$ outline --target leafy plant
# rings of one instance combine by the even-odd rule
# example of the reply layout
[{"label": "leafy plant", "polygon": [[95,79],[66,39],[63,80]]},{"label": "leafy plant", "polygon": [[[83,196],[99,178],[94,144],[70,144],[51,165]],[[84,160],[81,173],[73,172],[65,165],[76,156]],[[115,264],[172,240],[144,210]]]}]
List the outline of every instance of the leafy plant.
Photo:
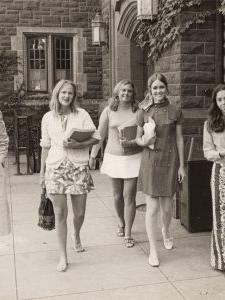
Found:
[{"label": "leafy plant", "polygon": [[[188,29],[194,24],[198,24],[206,22],[206,18],[216,13],[220,12],[225,14],[225,0],[223,0],[219,9],[211,10],[201,11],[200,12],[198,8],[195,13],[189,9],[193,7],[198,7],[202,4],[202,0],[159,0],[159,7],[157,16],[156,20],[152,22],[148,20],[144,20],[139,23],[137,30],[136,39],[135,37],[137,43],[140,47],[148,49],[148,57],[153,61],[157,61],[164,51],[173,45],[174,42]],[[185,10],[185,14],[183,13]]]}]

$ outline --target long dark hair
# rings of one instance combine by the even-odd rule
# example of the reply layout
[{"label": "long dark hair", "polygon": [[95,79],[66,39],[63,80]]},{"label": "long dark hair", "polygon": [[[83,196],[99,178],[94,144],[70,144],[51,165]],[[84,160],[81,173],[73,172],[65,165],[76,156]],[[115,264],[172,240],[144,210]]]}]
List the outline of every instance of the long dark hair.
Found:
[{"label": "long dark hair", "polygon": [[208,122],[208,129],[211,131],[217,132],[221,132],[224,131],[225,127],[225,121],[223,115],[216,102],[217,93],[220,91],[221,91],[225,90],[225,84],[218,84],[214,89],[212,95],[212,103],[209,109]]},{"label": "long dark hair", "polygon": [[112,97],[109,101],[109,106],[111,110],[116,111],[118,110],[119,102],[119,92],[123,87],[123,86],[127,85],[131,85],[131,86],[133,90],[133,96],[131,102],[132,111],[135,112],[138,108],[138,104],[135,99],[135,89],[134,85],[132,81],[127,79],[124,79],[119,82],[118,82],[114,88]]}]

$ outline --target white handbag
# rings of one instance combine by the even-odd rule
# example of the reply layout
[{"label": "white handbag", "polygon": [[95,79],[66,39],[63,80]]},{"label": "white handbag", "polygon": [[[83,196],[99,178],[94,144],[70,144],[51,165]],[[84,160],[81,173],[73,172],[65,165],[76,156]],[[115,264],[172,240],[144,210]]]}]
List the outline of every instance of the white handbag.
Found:
[{"label": "white handbag", "polygon": [[0,164],[0,236],[6,235],[10,234],[11,230],[11,224],[10,211],[9,204],[7,198],[6,175],[6,171],[4,167]]}]

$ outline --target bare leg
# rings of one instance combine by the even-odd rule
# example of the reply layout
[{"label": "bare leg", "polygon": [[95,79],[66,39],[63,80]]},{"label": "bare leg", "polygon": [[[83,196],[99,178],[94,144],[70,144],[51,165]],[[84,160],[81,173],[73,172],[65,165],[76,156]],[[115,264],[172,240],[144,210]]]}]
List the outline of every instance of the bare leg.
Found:
[{"label": "bare leg", "polygon": [[159,199],[155,198],[145,195],[147,207],[146,212],[146,220],[145,218],[146,225],[146,229],[149,241],[150,254],[149,257],[149,264],[153,266],[157,266],[159,265],[158,254],[157,256],[156,237],[157,218],[157,214],[159,209]]},{"label": "bare leg", "polygon": [[68,212],[66,195],[65,194],[59,195],[61,194],[51,194],[50,197],[53,202],[54,209],[55,215],[55,220],[56,230],[59,248],[59,256],[60,256],[58,265],[57,266],[57,270],[60,271],[66,271],[67,265],[68,264],[67,257],[66,247],[67,241],[67,218]]},{"label": "bare leg", "polygon": [[125,226],[124,213],[124,206],[123,189],[124,185],[123,183],[123,179],[116,178],[112,178],[112,186],[113,190],[114,204],[116,212],[118,219],[118,224],[120,227],[124,227]]},{"label": "bare leg", "polygon": [[73,214],[74,234],[74,249],[78,252],[83,252],[84,250],[84,248],[82,246],[80,238],[80,231],[84,221],[85,214],[86,208],[86,204],[87,194],[83,194],[81,195],[71,195],[71,199],[73,210]]},{"label": "bare leg", "polygon": [[133,224],[136,212],[136,200],[137,182],[137,178],[131,178],[129,179],[124,179],[124,191],[123,193],[125,205],[125,221],[126,225],[125,232],[125,237],[130,238],[131,236],[131,231]]},{"label": "bare leg", "polygon": [[[162,233],[165,247],[168,249],[172,249],[173,245],[173,242],[171,236],[170,238],[170,233],[169,228],[171,223],[172,217],[172,208],[173,202],[171,197],[160,197],[160,208],[161,212],[162,228]],[[166,242],[168,245],[167,247],[165,244]]]}]

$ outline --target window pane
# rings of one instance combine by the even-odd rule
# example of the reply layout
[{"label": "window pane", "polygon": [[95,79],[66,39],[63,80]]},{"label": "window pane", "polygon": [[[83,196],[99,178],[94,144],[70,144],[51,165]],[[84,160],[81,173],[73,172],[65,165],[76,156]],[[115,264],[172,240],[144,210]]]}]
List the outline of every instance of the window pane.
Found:
[{"label": "window pane", "polygon": [[47,91],[47,70],[46,65],[47,49],[46,44],[47,42],[46,37],[41,36],[39,37],[28,37],[27,41],[28,47],[28,62],[27,64],[28,68],[27,72],[28,84],[28,90],[35,91]]},{"label": "window pane", "polygon": [[65,50],[61,50],[61,59],[65,59]]},{"label": "window pane", "polygon": [[34,60],[30,60],[30,68],[33,69],[34,69]]},{"label": "window pane", "polygon": [[70,69],[70,60],[66,60],[66,69]]},{"label": "window pane", "polygon": [[46,51],[42,50],[40,52],[40,57],[41,59],[45,59],[45,52]]},{"label": "window pane", "polygon": [[45,69],[45,60],[41,60],[40,63],[40,69]]},{"label": "window pane", "polygon": [[55,78],[54,83],[63,78],[68,79],[72,79],[72,63],[71,59],[72,55],[71,56],[72,50],[72,38],[67,38],[55,37],[55,49],[53,49],[55,54],[55,60],[54,67],[55,65],[55,70],[54,75],[55,73]]},{"label": "window pane", "polygon": [[68,50],[66,50],[66,59],[70,59],[70,51]]},{"label": "window pane", "polygon": [[34,58],[34,51],[32,50],[30,50],[30,57],[31,59]]},{"label": "window pane", "polygon": [[65,48],[68,49],[70,49],[70,41],[68,40],[66,40],[66,44]]}]

